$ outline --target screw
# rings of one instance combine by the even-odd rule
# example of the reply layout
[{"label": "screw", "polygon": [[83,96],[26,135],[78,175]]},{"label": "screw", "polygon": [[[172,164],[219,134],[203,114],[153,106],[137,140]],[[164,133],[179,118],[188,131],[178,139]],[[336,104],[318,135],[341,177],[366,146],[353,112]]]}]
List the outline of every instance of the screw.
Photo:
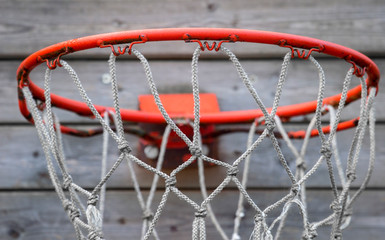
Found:
[{"label": "screw", "polygon": [[110,84],[111,82],[111,78],[109,73],[104,73],[102,76],[102,82],[105,84]]},{"label": "screw", "polygon": [[158,147],[157,147],[153,145],[147,145],[144,149],[144,153],[146,157],[150,159],[154,159],[158,157],[159,151]]}]

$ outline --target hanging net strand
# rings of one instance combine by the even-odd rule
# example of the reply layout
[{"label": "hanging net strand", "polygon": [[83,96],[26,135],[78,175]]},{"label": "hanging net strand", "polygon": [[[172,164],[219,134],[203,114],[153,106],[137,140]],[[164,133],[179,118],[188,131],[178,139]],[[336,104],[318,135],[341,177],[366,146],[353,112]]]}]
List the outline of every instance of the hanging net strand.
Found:
[{"label": "hanging net strand", "polygon": [[[108,61],[111,80],[113,107],[101,113],[93,104],[74,69],[64,59],[58,62],[68,73],[78,90],[81,97],[103,129],[103,141],[101,159],[101,179],[91,191],[87,190],[74,182],[69,170],[64,152],[60,121],[53,111],[51,99],[51,87],[52,69],[48,68],[45,73],[44,89],[45,109],[39,108],[28,86],[21,88],[28,107],[31,112],[46,159],[48,171],[55,190],[74,228],[77,240],[100,240],[105,239],[103,232],[103,221],[106,209],[107,182],[115,173],[118,168],[122,168],[125,160],[142,215],[141,239],[161,239],[160,233],[156,229],[156,224],[160,221],[170,195],[173,194],[194,211],[191,234],[192,240],[206,239],[207,231],[206,218],[211,220],[221,239],[241,240],[241,229],[246,210],[254,216],[249,239],[262,240],[279,240],[283,235],[292,209],[296,208],[301,218],[303,239],[316,239],[317,229],[326,225],[330,226],[330,239],[342,239],[343,230],[348,226],[352,217],[352,206],[367,185],[374,169],[375,149],[375,119],[374,100],[377,88],[367,86],[364,78],[360,77],[361,95],[360,113],[346,162],[338,152],[337,139],[337,131],[346,102],[349,88],[356,69],[352,68],[347,71],[341,92],[341,99],[336,107],[324,104],[326,80],[323,68],[313,56],[309,55],[304,59],[314,65],[318,75],[318,88],[316,109],[306,130],[301,148],[297,148],[283,122],[277,113],[288,72],[290,61],[293,57],[290,51],[284,56],[271,109],[266,108],[256,88],[238,59],[232,51],[219,44],[216,49],[228,57],[234,66],[239,77],[255,102],[255,107],[261,110],[262,116],[255,119],[250,127],[244,152],[234,160],[225,162],[206,156],[202,150],[202,137],[200,131],[200,111],[201,107],[198,72],[198,63],[201,52],[208,48],[210,44],[201,44],[193,53],[191,65],[191,82],[194,105],[193,112],[193,119],[172,119],[162,103],[149,63],[142,53],[130,47],[129,51],[138,58],[143,67],[146,79],[155,102],[167,125],[163,134],[156,166],[151,166],[135,156],[125,135],[119,97],[116,61],[117,56],[112,52]],[[287,175],[290,188],[281,198],[262,208],[258,199],[251,195],[247,187],[251,168],[250,164],[255,161],[256,151],[264,141],[270,142],[282,168]],[[307,182],[322,166],[326,167],[333,199],[331,203],[331,212],[326,218],[309,221],[315,217],[310,214],[308,203]],[[239,193],[235,213],[233,231],[230,237],[215,214],[213,202],[229,184],[234,184]],[[192,156],[168,174],[162,170],[169,137],[173,131],[185,144]],[[194,201],[178,187],[178,175],[195,162],[197,163],[199,184],[202,197],[201,201]],[[356,176],[356,171],[365,133],[368,128],[370,149],[367,174],[357,191],[352,193],[351,188]],[[219,166],[226,169],[227,174],[211,192],[207,191],[204,167],[205,162]],[[318,138],[320,142],[320,155],[312,166],[306,154],[314,128],[318,131]],[[143,194],[135,168],[135,164],[154,175],[147,197]],[[110,139],[115,142],[119,151],[117,159],[108,167],[108,151],[111,147]],[[154,207],[154,200],[158,187],[159,181],[163,181],[165,187],[158,205]],[[328,134],[323,132],[322,117],[329,113],[330,130]],[[181,130],[180,125],[192,126],[193,134],[191,139]],[[289,155],[295,158],[295,168],[291,167],[287,160]],[[281,143],[285,143],[291,153],[285,155]],[[277,139],[275,131],[282,137],[283,141]],[[242,175],[238,177],[241,165],[243,165]]]}]

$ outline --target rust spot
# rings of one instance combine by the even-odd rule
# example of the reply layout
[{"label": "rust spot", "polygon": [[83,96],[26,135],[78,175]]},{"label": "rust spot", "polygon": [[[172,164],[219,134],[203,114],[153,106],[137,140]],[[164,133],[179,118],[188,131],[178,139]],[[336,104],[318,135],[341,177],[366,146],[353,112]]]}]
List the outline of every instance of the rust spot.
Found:
[{"label": "rust spot", "polygon": [[244,204],[243,206],[245,210],[247,210],[251,209],[251,206],[248,204]]},{"label": "rust spot", "polygon": [[138,41],[142,41],[143,40],[141,36],[140,35],[136,38],[130,38],[115,40],[106,41],[102,41],[102,45],[112,45],[121,44],[130,43]]},{"label": "rust spot", "polygon": [[178,230],[177,226],[173,225],[171,226],[170,227],[170,231],[173,232],[177,232]]},{"label": "rust spot", "polygon": [[12,238],[16,239],[20,237],[21,234],[20,233],[18,230],[12,228],[8,230],[8,235]]},{"label": "rust spot", "polygon": [[208,3],[207,6],[207,8],[209,12],[213,12],[218,9],[218,5],[214,3]]},{"label": "rust spot", "polygon": [[353,123],[356,127],[357,126],[359,122],[359,119],[358,118],[354,120]]},{"label": "rust spot", "polygon": [[[192,36],[189,33],[185,33],[182,37],[181,41],[182,40],[183,40],[188,43],[191,42],[196,42],[202,40],[202,41],[206,40],[210,41],[214,41],[211,37],[208,37],[200,38]],[[236,42],[239,40],[239,36],[234,34],[231,34],[227,36],[227,37],[215,39],[215,41],[235,42]]]},{"label": "rust spot", "polygon": [[21,88],[16,89],[18,90],[18,97],[19,101],[23,101],[24,102],[25,101],[25,97],[24,96]]},{"label": "rust spot", "polygon": [[49,174],[46,172],[41,172],[37,175],[39,175],[39,177],[49,179]]},{"label": "rust spot", "polygon": [[40,154],[39,151],[34,151],[32,154],[33,157],[35,158],[39,157]]},{"label": "rust spot", "polygon": [[28,77],[30,70],[27,69],[23,67],[17,74],[18,87],[19,85],[20,87],[21,81],[25,80],[24,81],[28,80]]},{"label": "rust spot", "polygon": [[233,153],[234,156],[239,156],[243,153],[241,151],[237,150],[236,149]]},{"label": "rust spot", "polygon": [[75,51],[73,50],[75,49],[68,47],[63,47],[57,50],[40,56],[41,59],[38,58],[37,61],[39,62],[43,62],[40,60],[44,60],[43,61],[47,59],[53,59],[57,57],[61,54],[67,54]]},{"label": "rust spot", "polygon": [[123,225],[126,224],[126,219],[122,217],[121,219],[120,217],[117,221],[118,223]]},{"label": "rust spot", "polygon": [[28,121],[32,121],[33,119],[32,114],[30,113],[26,116],[25,117]]},{"label": "rust spot", "polygon": [[22,78],[22,77],[24,74],[25,69],[24,68],[22,69],[19,71],[18,71],[17,75],[17,79],[19,82]]}]

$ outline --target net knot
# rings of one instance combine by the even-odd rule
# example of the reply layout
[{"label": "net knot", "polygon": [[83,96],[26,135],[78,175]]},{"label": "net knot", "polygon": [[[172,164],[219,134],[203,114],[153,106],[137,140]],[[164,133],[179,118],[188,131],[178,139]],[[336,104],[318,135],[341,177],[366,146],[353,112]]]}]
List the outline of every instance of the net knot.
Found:
[{"label": "net knot", "polygon": [[202,156],[202,154],[203,154],[201,149],[197,146],[193,145],[189,147],[189,150],[192,156],[194,156],[198,158]]},{"label": "net knot", "polygon": [[98,195],[92,195],[88,198],[87,205],[91,205],[95,206],[99,199]]},{"label": "net knot", "polygon": [[92,230],[88,235],[88,239],[91,240],[99,240],[103,239],[103,236],[101,232],[97,230]]},{"label": "net knot", "polygon": [[151,220],[153,217],[153,212],[151,210],[147,209],[143,212],[143,214],[142,218],[145,220]]},{"label": "net knot", "polygon": [[69,211],[69,217],[72,223],[73,222],[74,222],[76,218],[79,218],[80,216],[80,212],[71,201],[67,200],[65,200],[64,207],[65,210],[68,211]]},{"label": "net knot", "polygon": [[169,187],[173,187],[175,186],[177,181],[176,182],[176,177],[174,176],[170,176],[170,177],[166,179],[165,183],[167,188]]},{"label": "net knot", "polygon": [[331,209],[335,212],[341,212],[342,210],[342,205],[336,200],[334,200],[330,206]]},{"label": "net knot", "polygon": [[306,170],[307,169],[306,162],[302,161],[300,163],[299,161],[296,165],[297,168],[299,169]]},{"label": "net knot", "polygon": [[294,184],[291,186],[291,192],[295,195],[293,196],[297,196],[298,195],[300,191],[300,187],[298,183]]},{"label": "net knot", "polygon": [[254,218],[255,223],[258,223],[263,221],[266,216],[266,214],[262,212],[257,214],[256,214]]},{"label": "net knot", "polygon": [[245,214],[243,210],[240,209],[236,211],[236,216],[242,218],[246,215]]},{"label": "net knot", "polygon": [[227,169],[227,175],[233,177],[237,175],[239,171],[240,170],[236,167],[238,166],[233,166]]},{"label": "net knot", "polygon": [[266,128],[269,132],[270,133],[272,133],[276,126],[274,119],[270,117],[266,118],[265,122]]},{"label": "net knot", "polygon": [[323,144],[321,148],[320,152],[326,159],[330,159],[332,155],[332,152],[330,146],[327,144]]},{"label": "net knot", "polygon": [[352,182],[356,179],[356,175],[354,171],[348,171],[347,176],[348,179]]},{"label": "net knot", "polygon": [[352,208],[348,208],[346,209],[345,209],[344,213],[344,217],[347,218],[351,217],[352,213],[353,213]]},{"label": "net knot", "polygon": [[63,189],[68,190],[72,183],[72,178],[69,174],[63,181]]},{"label": "net knot", "polygon": [[305,232],[302,237],[303,240],[308,240],[315,239],[318,235],[318,234],[316,230],[313,225],[309,224],[307,227]]},{"label": "net knot", "polygon": [[342,232],[339,230],[337,230],[334,234],[334,239],[337,240],[342,240]]},{"label": "net knot", "polygon": [[199,218],[203,218],[207,216],[207,210],[205,208],[201,208],[196,212],[195,213],[195,217]]},{"label": "net knot", "polygon": [[125,139],[121,139],[118,143],[118,150],[119,148],[120,152],[124,152],[129,153],[132,151],[131,147],[130,147],[128,142]]}]

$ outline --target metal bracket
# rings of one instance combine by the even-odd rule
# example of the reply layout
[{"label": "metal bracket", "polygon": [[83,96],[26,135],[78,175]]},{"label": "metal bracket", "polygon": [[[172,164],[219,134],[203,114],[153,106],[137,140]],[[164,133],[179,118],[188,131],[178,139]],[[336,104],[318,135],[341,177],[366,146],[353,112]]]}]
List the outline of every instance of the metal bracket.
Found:
[{"label": "metal bracket", "polygon": [[358,77],[362,77],[364,76],[366,71],[366,67],[361,68],[358,66],[357,65],[353,60],[350,59],[352,59],[352,55],[348,55],[345,59],[348,63],[352,64],[352,68],[354,69],[353,74],[357,76]]},{"label": "metal bracket", "polygon": [[130,44],[123,47],[118,46],[116,50],[114,44],[118,44],[121,42],[106,42],[102,41],[102,40],[98,42],[98,46],[101,48],[111,47],[110,48],[114,55],[117,56],[124,54],[127,51],[128,54],[131,55],[131,53],[133,45],[147,42],[148,40],[147,36],[143,34],[144,35],[139,35],[137,39],[130,39],[124,42],[131,42]]},{"label": "metal bracket", "polygon": [[283,47],[290,48],[292,53],[290,57],[294,58],[296,54],[298,58],[305,59],[305,60],[308,59],[313,51],[320,52],[322,52],[323,51],[325,47],[322,45],[309,49],[307,53],[305,50],[301,50],[294,48],[291,45],[287,44],[287,40],[283,39],[279,41],[278,45],[281,47]]},{"label": "metal bracket", "polygon": [[215,48],[215,51],[219,51],[223,43],[228,42],[233,42],[231,43],[238,41],[238,36],[232,34],[227,37],[229,38],[219,41],[221,42],[215,42],[217,41],[212,42],[211,47],[209,42],[205,41],[202,44],[201,40],[197,39],[194,39],[190,34],[187,33],[183,35],[183,40],[187,43],[194,42],[198,43],[202,51],[203,51],[206,49],[210,51],[214,50]]},{"label": "metal bracket", "polygon": [[71,52],[69,48],[66,45],[65,47],[61,49],[61,51],[54,59],[49,57],[50,56],[37,56],[37,60],[38,62],[42,62],[46,61],[47,66],[50,70],[54,70],[57,66],[62,67],[61,63],[60,65],[60,60],[61,56],[65,55]]}]

